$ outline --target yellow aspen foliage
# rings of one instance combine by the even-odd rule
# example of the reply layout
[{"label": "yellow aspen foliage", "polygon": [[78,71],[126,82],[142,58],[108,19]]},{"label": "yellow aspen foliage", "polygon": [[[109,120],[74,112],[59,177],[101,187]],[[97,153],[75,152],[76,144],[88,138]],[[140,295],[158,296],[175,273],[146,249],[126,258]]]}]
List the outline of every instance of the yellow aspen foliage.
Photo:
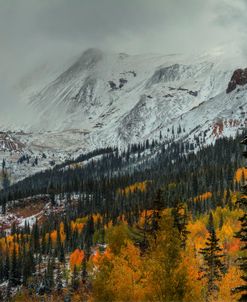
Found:
[{"label": "yellow aspen foliage", "polygon": [[74,231],[76,228],[80,234],[83,229],[85,225],[85,223],[81,222],[71,221],[71,229]]},{"label": "yellow aspen foliage", "polygon": [[136,191],[138,191],[145,192],[146,190],[147,185],[149,181],[145,181],[143,182],[137,182],[124,188],[125,189],[120,189],[119,188],[118,193],[126,194],[127,195]]},{"label": "yellow aspen foliage", "polygon": [[207,200],[212,198],[212,193],[210,192],[206,192],[194,198],[194,202],[203,201]]},{"label": "yellow aspen foliage", "polygon": [[93,217],[92,215],[94,223],[97,223],[98,221],[102,222],[103,221],[103,217],[98,213],[99,214],[93,214]]},{"label": "yellow aspen foliage", "polygon": [[240,239],[234,237],[236,231],[234,231],[232,225],[229,224],[229,221],[222,226],[221,230],[217,230],[217,235],[221,242],[226,253],[230,256],[234,256],[239,251],[240,247]]},{"label": "yellow aspen foliage", "polygon": [[176,189],[176,185],[177,187],[176,183],[172,182],[174,183],[169,183],[168,186],[168,190],[172,190]]},{"label": "yellow aspen foliage", "polygon": [[232,289],[241,285],[245,284],[243,280],[241,278],[241,272],[238,267],[232,266],[231,266],[226,274],[223,278],[218,284],[219,288],[219,292],[217,300],[219,302],[227,302],[232,301],[230,302],[238,301],[241,296],[241,294],[237,293],[233,294]]},{"label": "yellow aspen foliage", "polygon": [[147,293],[147,281],[145,278],[145,273],[144,273],[142,260],[140,254],[140,250],[136,247],[131,242],[127,242],[126,246],[123,247],[119,255],[113,258],[112,263],[113,268],[112,268],[107,286],[109,291],[111,291],[114,295],[113,301],[144,301]]},{"label": "yellow aspen foliage", "polygon": [[187,270],[182,263],[181,250],[181,245],[180,236],[176,228],[174,228],[174,221],[170,214],[164,216],[160,222],[160,229],[157,233],[155,238],[150,241],[150,249],[145,258],[143,263],[144,267],[147,272],[147,282],[149,289],[147,292],[147,301],[163,301],[167,302],[172,301],[183,301],[186,295],[186,292],[190,290],[190,285],[187,278]]},{"label": "yellow aspen foliage", "polygon": [[144,210],[146,211],[142,211],[142,213],[140,215],[138,224],[141,226],[143,226],[145,223],[145,217],[151,217],[154,211],[152,210]]},{"label": "yellow aspen foliage", "polygon": [[205,286],[205,280],[201,280],[201,274],[199,270],[201,263],[200,259],[197,256],[197,254],[192,242],[188,242],[186,250],[181,255],[182,260],[181,267],[187,272],[186,276],[187,280],[187,286],[189,290],[185,290],[185,296],[183,300],[183,302],[199,302],[204,301],[202,294],[202,291]]},{"label": "yellow aspen foliage", "polygon": [[106,236],[105,234],[106,241],[109,245],[109,247],[112,253],[115,254],[119,254],[119,253],[121,249],[125,244],[128,239],[130,239],[129,230],[128,226],[126,224],[122,223],[121,224],[111,227],[106,230]]},{"label": "yellow aspen foliage", "polygon": [[65,223],[61,222],[59,228],[61,240],[62,243],[65,241],[66,237],[64,230],[64,224]]},{"label": "yellow aspen foliage", "polygon": [[235,181],[239,182],[244,178],[245,181],[247,178],[247,168],[243,167],[240,168],[239,167],[235,173]]},{"label": "yellow aspen foliage", "polygon": [[196,220],[195,222],[190,222],[188,225],[188,230],[190,233],[189,237],[190,239],[188,240],[192,240],[195,246],[196,250],[198,250],[203,247],[204,247],[205,239],[208,235],[208,231],[204,222],[200,220]]},{"label": "yellow aspen foliage", "polygon": [[126,224],[127,226],[128,222],[126,219],[124,214],[123,214],[121,215],[117,218],[117,221],[120,223]]},{"label": "yellow aspen foliage", "polygon": [[109,260],[109,261],[113,258],[113,254],[112,254],[110,249],[108,246],[105,251],[102,253],[97,249],[93,255],[91,256],[91,260],[93,264],[96,268],[100,268],[101,264],[105,261],[103,260]]},{"label": "yellow aspen foliage", "polygon": [[17,254],[19,251],[19,244],[15,241],[17,241],[17,236],[15,235],[9,235],[5,238],[1,238],[0,241],[0,251],[3,253],[9,252],[11,255],[14,249],[14,245],[16,249]]}]

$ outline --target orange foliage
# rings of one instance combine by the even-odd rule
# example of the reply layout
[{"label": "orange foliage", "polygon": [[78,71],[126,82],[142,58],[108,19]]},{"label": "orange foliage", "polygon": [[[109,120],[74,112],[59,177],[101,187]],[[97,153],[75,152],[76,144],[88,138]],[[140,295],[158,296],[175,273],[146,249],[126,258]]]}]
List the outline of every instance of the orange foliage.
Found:
[{"label": "orange foliage", "polygon": [[76,249],[72,254],[71,252],[70,259],[70,266],[72,271],[74,268],[74,266],[79,266],[81,265],[83,260],[85,256],[84,251],[79,249]]},{"label": "orange foliage", "polygon": [[64,230],[64,224],[62,221],[60,224],[60,229],[59,227],[60,231],[61,242],[64,242],[66,238],[66,236]]},{"label": "orange foliage", "polygon": [[80,234],[83,229],[85,224],[85,223],[75,221],[71,221],[71,229],[74,231],[76,228]]},{"label": "orange foliage", "polygon": [[151,217],[154,211],[152,210],[147,210],[143,211],[140,215],[139,219],[139,223],[142,227],[144,225],[145,221],[145,217]]},{"label": "orange foliage", "polygon": [[53,243],[56,242],[57,238],[57,231],[55,230],[51,232],[50,235],[51,239]]},{"label": "orange foliage", "polygon": [[142,182],[137,182],[131,185],[126,187],[123,189],[119,189],[118,192],[124,194],[128,195],[129,194],[134,192],[137,191],[145,192],[146,190],[146,186],[147,188],[148,181],[144,181]]},{"label": "orange foliage", "polygon": [[206,192],[194,198],[194,202],[203,201],[207,200],[212,198],[212,193],[210,192]]},{"label": "orange foliage", "polygon": [[[11,254],[13,253],[14,248],[14,246],[18,255],[19,249],[19,244],[17,242],[17,235],[9,235],[5,238],[1,238],[0,241],[0,250],[4,253],[8,252],[7,251]],[[19,238],[20,240],[20,235]]]},{"label": "orange foliage", "polygon": [[99,213],[97,214],[93,214],[93,219],[94,223],[97,223],[98,221],[102,222],[103,219],[101,215]]},{"label": "orange foliage", "polygon": [[183,252],[181,256],[182,260],[181,265],[186,270],[187,274],[187,279],[190,290],[186,292],[185,296],[184,301],[198,301],[196,302],[202,301],[202,290],[205,285],[205,279],[201,279],[201,273],[199,272],[199,268],[201,265],[199,257],[197,257],[196,252],[195,250],[192,242],[188,242],[186,251]]},{"label": "orange foliage", "polygon": [[140,255],[140,250],[136,247],[131,242],[127,242],[127,245],[121,249],[119,256],[115,256],[112,260],[112,264],[113,268],[110,274],[107,285],[108,287],[114,295],[114,301],[144,301],[148,288],[146,284],[145,273],[144,275],[143,268],[142,259]]},{"label": "orange foliage", "polygon": [[235,173],[235,181],[240,182],[244,176],[245,181],[247,178],[247,168],[243,167],[240,168],[239,167]]},{"label": "orange foliage", "polygon": [[101,254],[99,250],[95,250],[97,251],[91,256],[92,263],[97,267],[100,267],[103,261],[106,260],[111,260],[113,256],[113,254],[111,252],[109,247],[107,247],[105,251],[102,253]]},{"label": "orange foliage", "polygon": [[189,240],[193,240],[192,241],[194,244],[196,249],[198,250],[203,247],[204,247],[205,239],[208,235],[208,231],[204,222],[200,220],[196,220],[195,222],[190,222],[188,225],[188,231],[190,232],[189,236]]},{"label": "orange foliage", "polygon": [[230,267],[227,273],[219,284],[219,293],[217,301],[222,302],[234,301],[238,301],[241,295],[242,294],[233,294],[231,290],[232,289],[241,285],[244,285],[244,281],[241,278],[241,273],[238,267],[231,266],[233,267]]}]

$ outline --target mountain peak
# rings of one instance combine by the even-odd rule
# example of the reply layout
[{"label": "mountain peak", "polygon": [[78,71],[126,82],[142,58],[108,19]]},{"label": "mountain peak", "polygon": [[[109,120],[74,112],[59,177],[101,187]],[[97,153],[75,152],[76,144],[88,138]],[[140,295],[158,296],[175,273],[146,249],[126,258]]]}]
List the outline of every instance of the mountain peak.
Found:
[{"label": "mountain peak", "polygon": [[89,48],[84,51],[83,52],[81,56],[82,57],[88,56],[92,57],[96,57],[102,55],[103,55],[103,51],[97,48]]}]

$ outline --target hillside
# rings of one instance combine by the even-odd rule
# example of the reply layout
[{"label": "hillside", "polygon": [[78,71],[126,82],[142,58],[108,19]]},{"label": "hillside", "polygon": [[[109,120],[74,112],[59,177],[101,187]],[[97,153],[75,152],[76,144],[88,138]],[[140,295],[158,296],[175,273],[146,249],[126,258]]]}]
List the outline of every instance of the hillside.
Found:
[{"label": "hillside", "polygon": [[[0,160],[5,159],[9,168],[13,182],[50,167],[50,163],[58,164],[96,149],[117,146],[122,150],[130,144],[156,140],[167,144],[171,141],[181,141],[193,145],[193,149],[197,150],[214,142],[219,137],[235,137],[238,130],[246,126],[246,87],[243,73],[233,72],[245,67],[240,50],[222,47],[200,55],[188,56],[178,54],[170,55],[134,55],[107,53],[97,49],[89,49],[76,59],[71,58],[45,68],[39,66],[19,83],[18,90],[21,105],[31,116],[23,124],[13,120],[11,125],[3,124],[0,145]],[[24,156],[30,158],[29,164],[25,160],[19,170],[18,161]],[[234,88],[227,91],[231,82]]]},{"label": "hillside", "polygon": [[[120,155],[117,149],[100,150],[80,157],[75,161],[55,167],[51,170],[32,176],[0,192],[0,200],[2,207],[0,238],[0,293],[3,300],[12,297],[13,301],[35,301],[41,299],[57,301],[65,300],[78,301],[125,301],[126,297],[131,301],[151,301],[153,297],[163,297],[161,301],[205,301],[205,296],[208,291],[208,276],[203,277],[207,263],[200,251],[207,247],[213,228],[216,232],[218,248],[217,255],[221,255],[222,271],[214,283],[218,287],[210,293],[211,301],[236,301],[240,297],[240,293],[233,293],[232,289],[243,284],[240,271],[236,261],[241,254],[241,241],[233,235],[240,229],[239,217],[244,214],[237,202],[241,197],[239,190],[241,182],[245,181],[247,174],[243,164],[238,136],[237,140],[222,137],[216,143],[195,153],[188,151],[191,146],[171,143],[168,149],[158,143],[148,146],[133,145],[127,153]],[[158,157],[151,157],[154,149],[158,152]],[[186,156],[181,153],[182,148],[188,152]]]}]

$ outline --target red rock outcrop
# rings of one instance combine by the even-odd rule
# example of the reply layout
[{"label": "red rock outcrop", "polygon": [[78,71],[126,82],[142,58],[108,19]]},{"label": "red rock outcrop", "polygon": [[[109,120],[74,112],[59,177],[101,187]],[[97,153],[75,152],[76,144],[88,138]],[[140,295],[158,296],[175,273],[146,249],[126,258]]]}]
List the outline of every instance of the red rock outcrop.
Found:
[{"label": "red rock outcrop", "polygon": [[227,88],[226,93],[229,93],[236,89],[237,85],[243,86],[243,85],[247,84],[247,68],[243,69],[239,69],[235,70],[232,76]]}]

